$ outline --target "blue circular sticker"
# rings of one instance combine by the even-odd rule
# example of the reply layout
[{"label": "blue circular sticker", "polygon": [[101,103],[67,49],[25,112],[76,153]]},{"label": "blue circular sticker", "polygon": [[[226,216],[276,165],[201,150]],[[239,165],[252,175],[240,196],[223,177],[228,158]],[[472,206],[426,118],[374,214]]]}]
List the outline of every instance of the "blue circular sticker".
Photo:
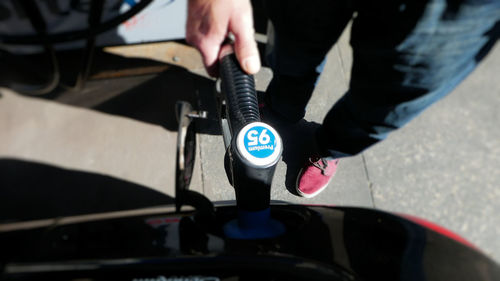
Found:
[{"label": "blue circular sticker", "polygon": [[276,149],[277,141],[276,137],[273,132],[264,126],[256,125],[256,126],[249,128],[246,132],[243,139],[244,146],[246,150],[251,155],[257,158],[265,158],[271,156]]},{"label": "blue circular sticker", "polygon": [[281,155],[282,147],[281,139],[277,131],[267,124],[260,122],[253,122],[242,128],[238,134],[236,142],[237,146],[237,149],[243,158],[250,162],[250,163],[259,167],[265,167],[276,164]]}]

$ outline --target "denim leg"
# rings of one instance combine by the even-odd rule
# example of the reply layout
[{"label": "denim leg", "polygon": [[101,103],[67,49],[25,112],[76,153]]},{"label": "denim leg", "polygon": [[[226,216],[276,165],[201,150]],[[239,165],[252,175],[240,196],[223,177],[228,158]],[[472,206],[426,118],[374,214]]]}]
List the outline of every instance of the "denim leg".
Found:
[{"label": "denim leg", "polygon": [[322,71],[326,54],[336,41],[351,18],[353,13],[350,1],[313,0],[309,1],[297,0],[270,0],[265,2],[266,9],[274,27],[274,42],[272,50],[267,59],[273,71],[273,78],[266,92],[266,102],[272,110],[288,121],[295,122],[303,118],[305,113],[305,108],[311,96],[319,76]]},{"label": "denim leg", "polygon": [[325,153],[333,157],[354,155],[383,139],[391,132],[403,126],[429,106],[443,97],[451,91],[473,70],[499,37],[500,1],[480,1],[438,0],[428,1],[417,0],[413,1],[365,1],[357,7],[358,14],[353,23],[351,42],[353,50],[353,65],[349,91],[335,104],[326,117],[319,132],[318,140]]}]

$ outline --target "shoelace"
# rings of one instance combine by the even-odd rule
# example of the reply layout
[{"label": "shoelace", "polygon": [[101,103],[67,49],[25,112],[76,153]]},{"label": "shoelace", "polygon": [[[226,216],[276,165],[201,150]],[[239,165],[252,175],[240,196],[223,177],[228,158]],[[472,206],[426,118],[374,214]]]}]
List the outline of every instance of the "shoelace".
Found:
[{"label": "shoelace", "polygon": [[328,163],[324,158],[316,157],[312,157],[310,158],[309,159],[310,163],[317,168],[320,169],[322,174],[325,175],[326,171],[327,166],[328,168]]}]

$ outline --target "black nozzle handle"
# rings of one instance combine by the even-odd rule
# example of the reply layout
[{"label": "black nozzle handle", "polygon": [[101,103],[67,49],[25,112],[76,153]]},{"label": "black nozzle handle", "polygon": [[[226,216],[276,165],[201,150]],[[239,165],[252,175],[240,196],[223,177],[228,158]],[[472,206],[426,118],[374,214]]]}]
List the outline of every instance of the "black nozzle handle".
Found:
[{"label": "black nozzle handle", "polygon": [[250,123],[260,121],[260,117],[257,97],[255,87],[254,77],[244,72],[234,54],[229,54],[220,60],[221,93],[223,94],[227,103],[227,114],[232,135],[235,136],[241,128]]}]

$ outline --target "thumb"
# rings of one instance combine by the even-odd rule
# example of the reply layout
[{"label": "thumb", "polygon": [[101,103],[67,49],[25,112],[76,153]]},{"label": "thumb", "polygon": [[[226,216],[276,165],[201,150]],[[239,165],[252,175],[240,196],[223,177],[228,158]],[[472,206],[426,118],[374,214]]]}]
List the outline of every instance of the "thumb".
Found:
[{"label": "thumb", "polygon": [[252,14],[251,12],[245,15],[237,16],[231,21],[230,28],[235,37],[235,42],[234,47],[237,58],[243,70],[249,74],[254,74],[258,72],[261,66],[261,63],[258,50],[257,45],[254,39],[254,34]]}]

